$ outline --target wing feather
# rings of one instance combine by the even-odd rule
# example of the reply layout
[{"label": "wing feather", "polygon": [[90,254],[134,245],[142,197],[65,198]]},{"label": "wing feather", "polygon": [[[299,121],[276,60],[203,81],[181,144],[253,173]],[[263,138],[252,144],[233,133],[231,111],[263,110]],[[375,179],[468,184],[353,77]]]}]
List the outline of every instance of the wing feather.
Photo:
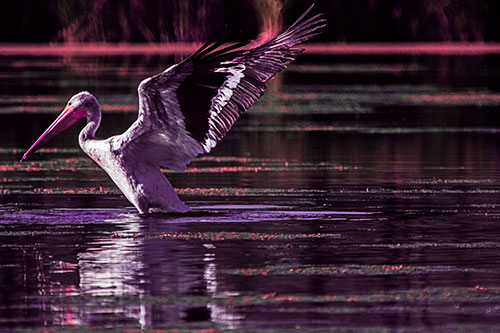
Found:
[{"label": "wing feather", "polygon": [[316,36],[327,23],[321,14],[306,18],[313,6],[311,6],[284,32],[268,42],[249,50],[240,50],[247,42],[240,42],[221,47],[228,41],[222,32],[218,33],[188,58],[160,73],[142,81],[138,88],[139,100],[139,116],[135,123],[123,134],[113,138],[113,150],[121,154],[131,154],[152,164],[177,170],[184,170],[187,164],[199,154],[209,152],[226,134],[233,125],[262,95],[266,87],[265,83],[285,68],[303,49],[292,48],[293,46]]}]

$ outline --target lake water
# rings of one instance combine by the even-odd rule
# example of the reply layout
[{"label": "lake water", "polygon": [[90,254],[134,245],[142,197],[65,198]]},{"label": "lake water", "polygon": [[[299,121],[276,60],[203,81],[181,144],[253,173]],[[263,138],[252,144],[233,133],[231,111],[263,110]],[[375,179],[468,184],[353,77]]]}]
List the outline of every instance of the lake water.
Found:
[{"label": "lake water", "polygon": [[184,173],[164,171],[182,198],[194,210],[187,214],[138,215],[107,177],[78,147],[77,138],[82,122],[59,137],[26,162],[18,162],[24,152],[62,110],[68,98],[82,90],[91,91],[100,101],[104,114],[99,136],[104,137],[123,132],[136,118],[136,84],[180,59],[176,56],[0,56],[0,330],[51,328],[60,331],[79,326],[89,330],[162,329],[221,331],[271,330],[275,332],[331,330],[492,331],[500,326],[500,91],[500,60],[498,55],[453,56],[385,55],[305,55],[271,83],[267,93],[211,153],[195,159]]}]

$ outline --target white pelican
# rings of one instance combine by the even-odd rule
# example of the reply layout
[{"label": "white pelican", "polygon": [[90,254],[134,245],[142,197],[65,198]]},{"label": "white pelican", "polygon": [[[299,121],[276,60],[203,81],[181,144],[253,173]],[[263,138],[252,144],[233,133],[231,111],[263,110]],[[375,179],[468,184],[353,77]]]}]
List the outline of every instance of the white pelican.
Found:
[{"label": "white pelican", "polygon": [[312,5],[286,31],[269,41],[249,50],[236,50],[249,43],[244,42],[223,46],[226,41],[217,35],[207,42],[188,58],[158,74],[144,80],[138,85],[139,104],[138,119],[123,134],[104,139],[96,138],[95,134],[101,122],[101,110],[96,98],[88,92],[80,92],[71,98],[62,112],[23,156],[22,161],[45,143],[85,116],[88,122],[79,135],[79,143],[83,151],[103,169],[141,214],[157,211],[168,212],[185,212],[190,210],[179,198],[160,168],[163,167],[183,172],[191,160],[200,154],[209,152],[225,135],[239,117],[259,99],[266,87],[265,83],[286,67],[303,50],[292,47],[317,35],[326,22],[321,13],[306,19]]}]

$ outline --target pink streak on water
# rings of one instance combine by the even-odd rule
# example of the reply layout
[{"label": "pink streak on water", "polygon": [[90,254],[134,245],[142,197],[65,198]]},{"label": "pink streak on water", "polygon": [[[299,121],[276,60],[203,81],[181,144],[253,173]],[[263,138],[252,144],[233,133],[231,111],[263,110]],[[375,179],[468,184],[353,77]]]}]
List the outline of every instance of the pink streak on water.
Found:
[{"label": "pink streak on water", "polygon": [[425,94],[413,95],[409,96],[410,100],[421,102],[437,102],[441,103],[446,102],[463,102],[467,101],[478,102],[500,102],[500,95],[496,94],[474,93],[467,93],[463,94],[455,93],[450,93],[448,94]]},{"label": "pink streak on water", "polygon": [[[500,43],[468,42],[440,42],[436,43],[309,43],[302,46],[309,54],[421,54],[450,55],[457,54],[466,55],[489,54],[500,54]],[[58,44],[0,44],[0,54],[5,56],[20,55],[109,55],[150,54],[190,54],[202,44],[198,43],[171,43],[165,44],[153,43],[143,44],[121,43],[117,44],[107,43],[63,43]]]}]

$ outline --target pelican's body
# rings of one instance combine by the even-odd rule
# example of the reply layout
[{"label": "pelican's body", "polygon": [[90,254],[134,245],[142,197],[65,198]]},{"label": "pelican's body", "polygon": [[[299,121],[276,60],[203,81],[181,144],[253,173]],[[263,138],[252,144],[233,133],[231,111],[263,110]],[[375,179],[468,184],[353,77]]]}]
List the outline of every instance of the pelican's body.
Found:
[{"label": "pelican's body", "polygon": [[238,43],[222,48],[224,40],[215,38],[206,43],[190,57],[160,73],[142,81],[138,87],[139,99],[139,116],[132,126],[123,134],[100,140],[95,135],[101,120],[101,110],[95,97],[87,92],[78,93],[70,99],[65,109],[24,155],[23,159],[80,119],[86,117],[88,122],[79,134],[79,143],[83,151],[102,168],[141,214],[154,211],[185,212],[190,210],[179,198],[160,168],[164,167],[183,172],[193,158],[202,153],[208,153],[227,132],[238,118],[263,94],[266,82],[282,70],[303,50],[291,47],[316,35],[325,24],[325,20],[318,15],[305,19],[306,14],[311,10],[312,5],[298,20],[283,33],[270,41],[250,50],[236,50],[247,43]]},{"label": "pelican's body", "polygon": [[179,198],[171,185],[159,167],[148,163],[144,163],[130,154],[123,154],[120,148],[119,137],[115,136],[105,140],[98,139],[93,136],[86,137],[83,130],[79,137],[79,142],[82,150],[100,166],[104,170],[123,193],[128,200],[135,206],[140,213],[144,213],[156,211],[185,212],[189,209]]}]

